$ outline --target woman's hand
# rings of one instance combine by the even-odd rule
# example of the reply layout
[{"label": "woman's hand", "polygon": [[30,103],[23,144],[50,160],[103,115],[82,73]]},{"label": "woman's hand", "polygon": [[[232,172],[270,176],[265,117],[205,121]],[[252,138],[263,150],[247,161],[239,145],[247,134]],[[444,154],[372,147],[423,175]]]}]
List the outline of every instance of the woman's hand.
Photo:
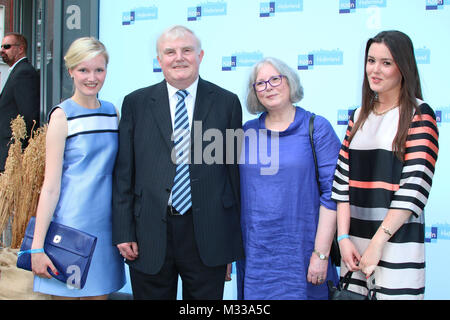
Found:
[{"label": "woman's hand", "polygon": [[390,209],[380,226],[372,238],[361,259],[360,264],[360,270],[365,274],[367,278],[372,274],[382,257],[383,251],[386,244],[389,240],[410,217],[412,212],[408,210],[394,209]]},{"label": "woman's hand", "polygon": [[52,262],[45,253],[41,252],[43,253],[35,253],[31,254],[31,258],[32,270],[33,274],[34,274],[40,277],[47,278],[52,278],[52,276],[48,271],[48,267],[55,275],[59,275],[58,271],[55,267]]},{"label": "woman's hand", "polygon": [[349,271],[356,271],[360,270],[359,264],[360,264],[361,257],[358,251],[351,240],[348,238],[339,241],[339,246],[341,254],[342,259],[346,267]]},{"label": "woman's hand", "polygon": [[362,258],[361,258],[359,266],[361,270],[366,276],[366,278],[369,278],[370,276],[374,271],[380,260],[382,255],[383,247],[377,244],[373,241],[371,241],[369,245],[363,254]]},{"label": "woman's hand", "polygon": [[308,271],[307,277],[307,281],[315,285],[319,285],[323,283],[326,279],[327,275],[328,260],[322,260],[313,252],[311,256]]}]

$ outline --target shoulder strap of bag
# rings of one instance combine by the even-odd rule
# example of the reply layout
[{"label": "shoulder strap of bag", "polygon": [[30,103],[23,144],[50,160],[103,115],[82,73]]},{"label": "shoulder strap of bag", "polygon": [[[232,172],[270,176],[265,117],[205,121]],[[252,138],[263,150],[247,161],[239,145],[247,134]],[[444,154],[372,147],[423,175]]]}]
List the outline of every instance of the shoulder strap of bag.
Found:
[{"label": "shoulder strap of bag", "polygon": [[[309,121],[309,135],[311,147],[315,165],[315,171],[316,179],[319,190],[319,194],[322,195],[321,189],[320,186],[319,175],[317,159],[315,151],[314,143],[313,139],[314,125],[315,114],[312,114]],[[336,230],[332,244],[330,252],[330,256],[332,261],[336,266],[340,266],[340,262],[341,258],[339,247],[337,240],[337,232]]]},{"label": "shoulder strap of bag", "polygon": [[315,165],[315,172],[317,184],[319,189],[319,193],[321,194],[320,184],[319,179],[319,175],[318,168],[317,159],[315,151],[314,143],[313,139],[314,125],[315,114],[312,114],[309,121],[309,135],[311,147]]}]

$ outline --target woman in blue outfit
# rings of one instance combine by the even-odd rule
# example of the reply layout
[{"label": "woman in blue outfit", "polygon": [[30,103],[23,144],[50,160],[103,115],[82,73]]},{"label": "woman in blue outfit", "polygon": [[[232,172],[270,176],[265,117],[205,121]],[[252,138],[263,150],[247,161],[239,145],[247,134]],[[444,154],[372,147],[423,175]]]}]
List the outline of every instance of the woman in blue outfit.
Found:
[{"label": "woman in blue outfit", "polygon": [[123,260],[118,251],[112,244],[111,235],[111,202],[112,176],[118,145],[118,114],[116,109],[111,103],[97,99],[97,95],[105,80],[107,69],[108,55],[103,44],[95,39],[86,37],[78,39],[72,43],[64,59],[74,85],[74,92],[73,96],[54,107],[50,113],[46,142],[46,155],[45,176],[37,210],[34,237],[32,249],[42,249],[49,224],[53,221],[84,231],[97,237],[97,242],[84,289],[78,289],[52,278],[46,268],[51,269],[54,274],[58,272],[45,252],[32,254],[32,270],[35,275],[34,282],[34,290],[51,295],[56,299],[65,297],[87,299],[106,299],[108,294],[117,291],[125,285],[124,265]]},{"label": "woman in blue outfit", "polygon": [[327,280],[338,281],[336,269],[328,258],[336,227],[336,204],[330,199],[333,177],[340,146],[340,142],[331,125],[324,117],[316,116],[314,123],[314,143],[318,163],[320,186],[320,193],[316,180],[314,160],[309,138],[309,121],[312,113],[292,104],[300,101],[304,95],[297,73],[280,60],[273,58],[265,58],[254,66],[248,84],[247,108],[250,113],[261,115],[256,119],[248,121],[244,126],[244,138],[240,162],[242,211],[241,221],[246,258],[237,262],[238,299],[328,299]]}]

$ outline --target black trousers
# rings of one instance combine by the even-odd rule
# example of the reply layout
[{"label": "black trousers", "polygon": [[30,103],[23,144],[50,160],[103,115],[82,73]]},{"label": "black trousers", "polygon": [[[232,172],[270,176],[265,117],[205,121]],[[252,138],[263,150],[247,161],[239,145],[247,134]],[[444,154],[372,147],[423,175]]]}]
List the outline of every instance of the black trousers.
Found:
[{"label": "black trousers", "polygon": [[226,265],[215,267],[209,267],[203,264],[199,255],[195,239],[192,214],[190,211],[181,216],[167,216],[167,245],[165,261],[159,273],[152,275],[143,273],[130,267],[130,275],[132,288],[134,299],[139,300],[175,300],[177,296],[178,276],[182,278],[182,291],[184,300],[223,300],[223,294],[226,271]]}]

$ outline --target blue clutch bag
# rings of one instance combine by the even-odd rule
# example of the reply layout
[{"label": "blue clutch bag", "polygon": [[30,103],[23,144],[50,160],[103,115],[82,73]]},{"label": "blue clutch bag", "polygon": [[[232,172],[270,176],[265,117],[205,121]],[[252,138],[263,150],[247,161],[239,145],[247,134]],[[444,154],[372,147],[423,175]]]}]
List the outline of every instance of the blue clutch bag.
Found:
[{"label": "blue clutch bag", "polygon": [[[56,279],[65,283],[69,286],[79,289],[84,287],[88,273],[92,257],[98,238],[85,232],[55,222],[51,222],[48,229],[44,246],[44,250],[58,271],[59,275],[53,274],[49,268],[49,273]],[[32,216],[26,229],[25,234],[20,250],[18,254],[17,267],[23,269],[31,271],[31,246],[33,239],[35,224],[35,217]]]}]

